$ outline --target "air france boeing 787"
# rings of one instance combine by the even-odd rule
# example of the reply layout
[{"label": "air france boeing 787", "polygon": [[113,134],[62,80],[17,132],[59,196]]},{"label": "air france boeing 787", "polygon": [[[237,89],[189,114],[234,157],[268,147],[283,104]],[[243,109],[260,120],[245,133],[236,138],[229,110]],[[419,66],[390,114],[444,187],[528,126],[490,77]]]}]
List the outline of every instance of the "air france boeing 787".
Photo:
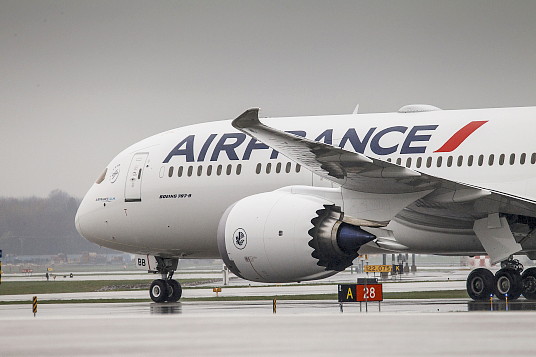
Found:
[{"label": "air france boeing 787", "polygon": [[245,279],[262,282],[294,282],[325,278],[346,269],[359,254],[404,252],[449,255],[489,255],[493,263],[501,262],[502,267],[495,275],[487,269],[475,269],[467,278],[467,291],[474,300],[486,299],[493,293],[499,298],[517,299],[522,293],[527,299],[536,299],[536,268],[524,269],[512,254],[525,254],[536,260],[536,147],[533,141],[536,107],[444,111],[430,105],[409,105],[394,113],[258,119],[258,109],[249,109],[234,120],[192,125],[168,131],[143,140],[127,148],[113,159],[83,199],[76,217],[76,226],[81,235],[99,245],[148,257],[139,261],[148,270],[163,275],[151,284],[150,295],[154,302],[177,301],[181,295],[181,286],[172,276],[180,259],[221,258],[233,273]]}]

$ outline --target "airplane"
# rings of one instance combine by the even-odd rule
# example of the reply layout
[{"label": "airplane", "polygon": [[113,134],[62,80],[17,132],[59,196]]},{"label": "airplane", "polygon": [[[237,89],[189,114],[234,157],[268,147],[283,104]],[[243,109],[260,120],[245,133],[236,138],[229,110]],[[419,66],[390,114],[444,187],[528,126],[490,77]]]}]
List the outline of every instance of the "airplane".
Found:
[{"label": "airplane", "polygon": [[74,220],[78,231],[86,239],[102,246],[139,255],[138,265],[162,276],[152,282],[149,293],[154,302],[178,301],[182,294],[181,284],[172,278],[180,259],[220,258],[236,276],[252,281],[271,283],[299,282],[326,278],[348,268],[357,257],[364,254],[413,253],[466,256],[488,255],[493,264],[501,262],[501,269],[494,274],[486,268],[474,269],[467,278],[467,292],[473,300],[485,300],[494,295],[500,299],[536,299],[536,268],[525,269],[512,255],[520,254],[536,260],[536,148],[533,143],[532,121],[536,118],[536,107],[453,110],[442,110],[430,105],[406,105],[396,112],[273,118],[259,118],[259,108],[249,109],[235,119],[191,125],[167,131],[137,142],[114,157],[84,197]]}]

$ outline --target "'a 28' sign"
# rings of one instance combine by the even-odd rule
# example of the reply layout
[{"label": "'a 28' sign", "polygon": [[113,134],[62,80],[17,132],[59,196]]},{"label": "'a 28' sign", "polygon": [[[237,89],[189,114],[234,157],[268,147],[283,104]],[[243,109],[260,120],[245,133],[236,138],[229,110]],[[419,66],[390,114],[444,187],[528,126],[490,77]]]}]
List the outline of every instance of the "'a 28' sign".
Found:
[{"label": "'a 28' sign", "polygon": [[338,292],[338,302],[354,302],[377,301],[383,301],[383,293],[382,284],[340,284]]}]

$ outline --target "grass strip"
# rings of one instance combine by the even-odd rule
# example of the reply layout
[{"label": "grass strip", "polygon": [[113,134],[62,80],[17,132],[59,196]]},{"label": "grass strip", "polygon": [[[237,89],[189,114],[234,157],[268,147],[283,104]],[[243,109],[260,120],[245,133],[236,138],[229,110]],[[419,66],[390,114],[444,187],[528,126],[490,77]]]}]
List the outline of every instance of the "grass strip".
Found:
[{"label": "grass strip", "polygon": [[[0,285],[0,295],[42,294],[57,293],[72,293],[85,292],[108,291],[123,291],[148,290],[153,279],[141,280],[94,280],[78,281],[74,280],[60,281],[35,281],[21,282],[17,281],[13,282],[3,282]],[[211,281],[211,279],[182,279],[181,283],[185,284],[202,282],[207,281]]]},{"label": "grass strip", "polygon": [[[38,305],[55,304],[71,304],[94,303],[118,303],[141,302],[152,302],[150,298],[144,299],[81,299],[61,300],[57,299],[45,300],[38,300]],[[32,305],[32,300],[24,300],[22,301],[6,301],[0,302],[0,305]]]},{"label": "grass strip", "polygon": [[230,296],[208,297],[188,298],[184,298],[180,301],[263,301],[268,300],[272,301],[273,299],[282,300],[332,300],[337,301],[337,294],[310,294],[308,295],[275,295],[253,296]]},{"label": "grass strip", "polygon": [[442,290],[426,291],[404,292],[394,292],[384,293],[384,298],[387,299],[449,299],[466,298],[470,298],[465,289],[461,289],[459,290]]},{"label": "grass strip", "polygon": [[[307,295],[274,295],[252,296],[230,296],[187,298],[180,299],[185,302],[206,301],[219,301],[224,302],[237,301],[270,301],[274,299],[285,301],[290,300],[299,301],[303,300],[324,301],[330,300],[336,303],[337,299],[337,294],[309,294]],[[423,299],[464,299],[469,298],[465,290],[446,290],[442,291],[397,292],[384,293],[384,302],[393,299],[412,299],[416,300]],[[56,304],[79,303],[114,303],[137,302],[152,302],[148,297],[143,299],[83,299],[61,300],[39,300],[39,304]],[[25,304],[31,304],[30,300],[25,301],[10,301],[0,302],[0,305]]]},{"label": "grass strip", "polygon": [[[267,300],[271,300],[275,299],[280,300],[330,300],[337,301],[338,299],[337,294],[310,294],[306,295],[276,295],[254,296],[229,296],[189,298],[183,298],[182,301],[244,301]],[[384,300],[395,299],[446,299],[469,298],[467,294],[466,290],[442,290],[440,291],[429,291],[407,292],[398,292],[384,293]]]},{"label": "grass strip", "polygon": [[[193,286],[187,288],[194,289],[203,289],[215,287],[221,287],[226,289],[243,288],[269,287],[292,287],[315,286],[335,286],[335,290],[337,285],[337,284],[331,282],[327,283],[320,282],[318,283],[294,283],[276,284],[250,285],[233,285],[223,286],[220,284],[216,284],[208,286]],[[378,282],[384,284],[386,283],[395,284],[416,283],[414,281],[387,280],[389,281],[380,281]],[[422,280],[418,283],[428,283],[443,282],[445,281],[433,280]],[[453,282],[464,281],[463,279],[458,280],[449,280],[449,282]],[[343,282],[339,284],[351,284],[354,282]],[[183,279],[178,280],[182,283]]]}]

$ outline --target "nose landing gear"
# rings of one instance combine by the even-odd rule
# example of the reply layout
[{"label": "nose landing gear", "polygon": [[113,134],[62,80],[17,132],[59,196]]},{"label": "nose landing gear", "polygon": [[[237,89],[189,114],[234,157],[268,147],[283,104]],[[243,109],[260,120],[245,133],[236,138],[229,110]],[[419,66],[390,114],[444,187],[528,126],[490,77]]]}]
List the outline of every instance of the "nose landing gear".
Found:
[{"label": "nose landing gear", "polygon": [[178,262],[178,258],[169,258],[155,257],[158,262],[155,273],[159,273],[162,275],[162,279],[154,280],[151,285],[149,291],[151,299],[156,303],[163,302],[177,302],[182,295],[182,288],[179,282],[172,279],[174,272],[177,268]]},{"label": "nose landing gear", "polygon": [[536,268],[529,268],[521,275],[524,266],[516,259],[509,259],[501,263],[501,269],[494,274],[488,270],[483,268],[479,268],[472,271],[467,278],[467,291],[470,297],[474,300],[484,300],[488,299],[493,295],[502,300],[516,300],[522,295],[529,300],[536,300]]}]

